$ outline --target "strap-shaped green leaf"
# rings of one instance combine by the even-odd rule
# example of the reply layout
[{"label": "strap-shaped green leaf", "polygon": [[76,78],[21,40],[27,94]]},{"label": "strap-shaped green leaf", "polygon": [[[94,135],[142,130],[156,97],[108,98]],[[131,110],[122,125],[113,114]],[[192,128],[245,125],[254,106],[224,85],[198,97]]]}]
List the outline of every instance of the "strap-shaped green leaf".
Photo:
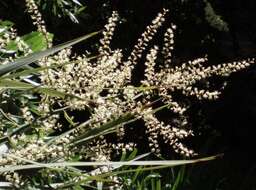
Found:
[{"label": "strap-shaped green leaf", "polygon": [[0,66],[0,76],[1,76],[9,72],[14,71],[24,66],[34,62],[45,57],[55,53],[61,50],[71,46],[82,41],[87,39],[99,33],[100,32],[94,32],[89,34],[75,39],[58,45],[43,51],[38,52],[34,53],[22,58],[17,59],[16,61],[5,64]]},{"label": "strap-shaped green leaf", "polygon": [[[27,161],[32,164],[22,165],[5,165],[5,167],[0,168],[0,173],[5,172],[23,170],[42,168],[62,167],[75,166],[73,167],[98,166],[121,166],[119,165],[126,166],[165,166],[170,167],[182,165],[192,164],[200,162],[206,162],[217,158],[223,156],[223,154],[212,156],[197,159],[191,160],[165,160],[161,161],[157,160],[143,161],[111,161],[103,162],[105,161],[93,162],[68,162],[48,163],[40,163],[21,158],[18,157],[10,154],[6,154],[6,156],[12,157],[18,159],[18,160]],[[127,171],[123,171],[124,174],[126,172],[130,170],[128,170]]]},{"label": "strap-shaped green leaf", "polygon": [[70,98],[76,98],[81,100],[85,100],[77,96],[69,94],[62,92],[59,91],[55,89],[42,86],[34,86],[34,85],[23,82],[22,82],[15,80],[2,79],[1,81],[0,79],[0,89],[7,89],[24,90],[29,90],[35,92],[41,93],[54,97],[65,98],[69,97]]}]

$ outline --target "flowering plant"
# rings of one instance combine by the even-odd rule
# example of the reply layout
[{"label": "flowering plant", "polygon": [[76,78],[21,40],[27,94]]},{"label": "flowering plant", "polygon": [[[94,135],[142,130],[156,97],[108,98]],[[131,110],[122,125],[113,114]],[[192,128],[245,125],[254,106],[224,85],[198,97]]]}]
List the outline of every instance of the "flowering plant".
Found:
[{"label": "flowering plant", "polygon": [[[201,89],[196,86],[198,81],[206,80],[214,75],[227,77],[232,73],[250,66],[255,60],[251,59],[211,66],[206,65],[207,57],[198,58],[173,67],[172,54],[174,47],[174,35],[176,27],[173,23],[165,32],[162,47],[155,45],[151,46],[150,42],[163,24],[168,10],[163,9],[141,35],[129,56],[125,58],[121,49],[111,49],[110,45],[119,17],[117,12],[113,12],[103,32],[103,37],[100,41],[99,54],[96,58],[85,55],[74,55],[71,48],[62,49],[58,54],[38,60],[37,69],[36,75],[26,75],[26,72],[33,73],[25,70],[18,74],[13,73],[9,74],[24,81],[24,75],[28,77],[23,83],[13,80],[0,79],[7,83],[21,87],[27,90],[32,88],[32,92],[12,99],[18,102],[18,112],[16,116],[3,114],[3,119],[1,123],[1,135],[4,140],[5,149],[2,153],[0,160],[0,165],[20,165],[28,162],[40,166],[42,163],[49,167],[36,174],[43,178],[51,173],[48,177],[56,184],[62,179],[72,182],[91,182],[93,176],[111,171],[114,167],[105,167],[90,171],[86,170],[87,174],[82,174],[72,167],[68,167],[67,171],[52,167],[51,163],[92,160],[92,161],[109,162],[119,154],[132,151],[136,148],[140,148],[139,144],[127,137],[127,129],[134,121],[139,120],[143,122],[150,151],[158,156],[161,156],[161,148],[158,141],[163,141],[177,153],[187,157],[195,156],[195,152],[183,143],[183,139],[193,135],[193,130],[189,128],[187,111],[189,107],[189,102],[176,101],[174,95],[177,91],[185,96],[193,96],[199,100],[205,99],[214,100],[218,98],[223,88],[214,90]],[[43,34],[48,47],[52,46],[45,24],[35,3],[31,0],[26,0],[28,10],[39,32]],[[28,176],[21,173],[2,169],[4,177],[18,187],[32,184]],[[132,83],[133,71],[146,51],[145,67],[143,79],[137,84]],[[175,120],[180,121],[166,123],[156,116],[156,112],[165,108],[176,115]],[[26,43],[18,42],[20,49],[28,54],[32,53]],[[1,36],[0,47],[4,49],[10,36]],[[2,98],[9,97],[13,90],[3,88]],[[164,58],[164,66],[157,65],[159,55]],[[2,64],[7,63],[12,57],[3,59]],[[114,180],[119,183],[119,178]]]}]

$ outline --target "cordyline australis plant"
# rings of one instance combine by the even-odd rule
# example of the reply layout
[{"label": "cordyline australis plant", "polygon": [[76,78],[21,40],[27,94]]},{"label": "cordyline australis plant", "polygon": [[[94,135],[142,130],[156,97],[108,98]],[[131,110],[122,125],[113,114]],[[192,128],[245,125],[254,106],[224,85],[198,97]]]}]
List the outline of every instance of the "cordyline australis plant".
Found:
[{"label": "cordyline australis plant", "polygon": [[[34,164],[38,167],[47,167],[36,174],[42,179],[46,178],[55,183],[64,181],[85,183],[94,180],[93,176],[111,171],[113,167],[101,167],[96,170],[82,170],[85,174],[79,170],[69,167],[62,169],[47,165],[41,163],[52,163],[68,161],[109,161],[119,153],[130,151],[141,147],[135,142],[127,142],[126,133],[127,124],[137,120],[143,121],[145,125],[150,151],[160,157],[161,153],[159,142],[160,138],[176,152],[187,157],[193,156],[195,152],[183,144],[182,140],[187,137],[193,135],[193,131],[188,127],[188,116],[187,112],[188,106],[183,102],[176,102],[172,96],[178,91],[186,96],[193,96],[200,100],[205,99],[212,100],[217,99],[221,92],[220,90],[210,91],[206,89],[198,89],[196,85],[198,81],[204,80],[212,76],[226,76],[245,68],[254,63],[254,59],[243,60],[238,62],[227,63],[214,66],[206,66],[207,58],[200,58],[186,62],[178,66],[172,66],[172,53],[174,45],[174,32],[176,27],[173,23],[165,32],[163,47],[153,46],[149,47],[149,43],[162,25],[169,10],[164,9],[152,22],[141,36],[128,57],[123,57],[121,49],[111,50],[110,44],[118,19],[118,15],[115,11],[109,19],[100,42],[99,55],[92,59],[85,55],[80,56],[71,54],[71,49],[64,49],[57,54],[40,60],[38,65],[48,68],[40,71],[40,83],[30,80],[26,80],[34,85],[36,92],[58,92],[58,96],[46,93],[40,96],[29,93],[20,99],[21,115],[17,121],[24,124],[10,137],[6,138],[8,131],[4,125],[1,129],[3,138],[8,139],[9,146],[1,156],[0,165],[21,165],[27,163]],[[2,169],[4,178],[18,187],[33,183],[32,177],[27,173],[11,172]],[[27,0],[27,7],[39,31],[45,35],[49,48],[51,44],[43,21],[33,1]],[[144,76],[139,85],[132,85],[132,71],[147,49],[149,49],[146,56]],[[178,115],[179,124],[166,123],[160,120],[155,114],[162,109],[168,109]],[[85,114],[88,119],[78,123],[76,116],[69,115],[75,111]],[[158,60],[158,55],[164,57],[164,66],[158,68],[156,64]],[[111,175],[110,179],[120,186],[121,180]],[[8,96],[9,91],[5,91],[3,96]],[[12,123],[18,122],[7,117]],[[159,108],[159,101],[163,106]],[[109,141],[110,132],[112,136]]]}]

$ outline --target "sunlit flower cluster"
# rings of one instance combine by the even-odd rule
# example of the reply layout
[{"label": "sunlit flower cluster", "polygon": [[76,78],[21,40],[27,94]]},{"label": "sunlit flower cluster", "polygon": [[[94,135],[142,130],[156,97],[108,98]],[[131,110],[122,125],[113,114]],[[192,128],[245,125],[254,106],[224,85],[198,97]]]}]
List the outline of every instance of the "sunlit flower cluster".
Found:
[{"label": "sunlit flower cluster", "polygon": [[[110,49],[110,44],[116,24],[118,20],[118,15],[115,11],[105,27],[99,50],[100,55],[97,60],[79,56],[68,59],[71,50],[64,50],[54,57],[54,59],[49,58],[48,64],[69,63],[63,66],[58,70],[50,70],[50,76],[42,75],[42,80],[47,86],[78,97],[79,98],[72,98],[68,101],[64,101],[57,99],[54,100],[62,106],[67,106],[72,110],[85,110],[90,109],[90,120],[93,121],[89,126],[92,128],[99,128],[114,119],[119,118],[128,112],[133,113],[133,117],[139,119],[143,119],[147,128],[146,135],[147,133],[150,150],[160,156],[161,150],[158,141],[161,138],[173,148],[175,152],[190,156],[194,154],[194,152],[182,144],[182,139],[193,134],[191,130],[186,128],[187,122],[187,116],[186,111],[189,106],[175,101],[172,94],[178,91],[187,96],[193,96],[200,100],[203,99],[212,100],[218,98],[223,88],[214,90],[202,89],[196,86],[197,82],[212,76],[227,76],[232,73],[247,67],[254,62],[254,58],[242,61],[212,66],[206,66],[207,57],[199,58],[172,67],[172,51],[174,48],[174,32],[176,27],[173,23],[164,35],[164,44],[162,48],[155,45],[151,48],[148,47],[149,43],[163,23],[168,10],[163,10],[163,12],[158,14],[142,35],[135,46],[130,56],[126,59],[122,56],[122,51],[118,49],[114,50]],[[175,126],[161,121],[154,116],[154,103],[157,99],[166,104],[169,110],[179,114],[183,124],[180,126]],[[149,51],[146,57],[144,78],[141,81],[140,86],[134,86],[131,82],[133,68],[137,64],[143,53],[149,49]],[[163,54],[165,66],[156,71],[156,68],[159,54]],[[125,125],[122,123],[122,136],[125,136]],[[78,136],[84,130],[76,131]]]}]

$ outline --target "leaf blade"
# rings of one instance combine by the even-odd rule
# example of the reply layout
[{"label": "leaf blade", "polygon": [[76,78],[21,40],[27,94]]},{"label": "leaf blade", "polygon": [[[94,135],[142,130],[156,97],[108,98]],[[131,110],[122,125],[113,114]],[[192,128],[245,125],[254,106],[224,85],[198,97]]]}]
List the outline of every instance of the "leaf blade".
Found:
[{"label": "leaf blade", "polygon": [[19,59],[13,62],[8,63],[4,65],[0,65],[0,76],[1,76],[9,72],[14,71],[24,66],[34,62],[45,57],[53,54],[61,50],[71,46],[82,41],[94,36],[100,32],[98,31],[75,39],[61,44],[55,46],[46,50],[37,52],[29,55],[25,57]]}]

